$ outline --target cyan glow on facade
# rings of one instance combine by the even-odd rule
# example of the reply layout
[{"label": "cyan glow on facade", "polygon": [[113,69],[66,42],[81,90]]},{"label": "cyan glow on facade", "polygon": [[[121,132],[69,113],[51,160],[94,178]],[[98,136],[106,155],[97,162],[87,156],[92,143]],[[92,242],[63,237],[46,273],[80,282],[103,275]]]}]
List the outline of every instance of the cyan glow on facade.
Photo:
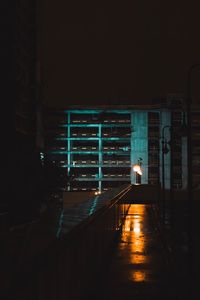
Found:
[{"label": "cyan glow on facade", "polygon": [[[52,150],[50,154],[57,155],[66,155],[66,162],[60,166],[66,168],[69,175],[75,168],[80,174],[82,168],[87,168],[90,175],[89,169],[97,168],[98,170],[96,179],[88,177],[84,178],[77,177],[76,182],[88,181],[89,182],[99,182],[96,188],[101,192],[106,182],[110,182],[111,187],[113,182],[119,180],[118,173],[126,172],[120,175],[121,181],[125,181],[135,183],[135,175],[132,170],[132,166],[137,163],[138,158],[142,156],[143,162],[143,170],[142,183],[148,183],[148,122],[147,117],[148,111],[139,110],[135,111],[127,110],[100,110],[90,109],[88,110],[77,109],[64,111],[66,123],[59,124],[59,127],[65,128],[64,136],[59,136],[55,137],[55,141],[61,141],[65,142],[65,150]],[[82,149],[73,149],[73,143],[80,143],[79,148],[80,148],[83,141],[86,149],[89,142],[95,143],[95,149],[92,150]],[[92,132],[83,133],[86,129],[90,130],[94,129],[92,137]],[[104,150],[106,146],[116,148]],[[90,156],[89,160],[84,158],[85,154]],[[111,173],[107,175],[108,169],[112,169]],[[119,145],[115,143],[120,143],[121,148],[117,149]],[[103,130],[108,130],[107,134]],[[121,133],[116,131],[121,129]],[[67,189],[71,190],[70,185]],[[77,154],[79,159],[75,158]],[[121,171],[123,167],[125,171]]]},{"label": "cyan glow on facade", "polygon": [[[50,112],[49,120],[50,126],[48,134],[48,141],[46,154],[51,156],[51,160],[59,166],[65,168],[68,176],[73,176],[75,180],[68,186],[68,190],[86,190],[103,191],[120,185],[124,182],[135,184],[136,180],[133,165],[137,164],[138,160],[142,159],[142,184],[162,184],[167,189],[173,188],[178,189],[187,188],[187,154],[186,139],[180,136],[179,132],[183,123],[183,118],[182,116],[184,107],[172,105],[172,100],[160,103],[162,104],[145,106],[139,105],[120,105],[113,108],[108,106],[101,106],[97,108],[90,106],[71,106],[66,110]],[[192,119],[193,137],[193,145],[195,153],[194,181],[195,185],[199,184],[200,173],[197,165],[199,161],[199,122],[200,108],[194,111]],[[173,128],[173,148],[169,142],[170,151],[162,158],[162,129],[166,126]],[[169,131],[165,131],[165,138],[169,141],[171,137]],[[164,168],[161,162],[164,162]]]}]

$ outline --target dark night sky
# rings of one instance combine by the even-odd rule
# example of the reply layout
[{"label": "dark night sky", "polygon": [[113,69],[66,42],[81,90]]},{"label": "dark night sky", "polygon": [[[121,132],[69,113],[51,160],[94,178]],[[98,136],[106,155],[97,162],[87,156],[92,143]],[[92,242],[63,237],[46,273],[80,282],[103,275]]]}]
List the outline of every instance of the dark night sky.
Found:
[{"label": "dark night sky", "polygon": [[[148,1],[140,0],[126,0],[118,2],[111,0],[75,0],[71,1],[61,0],[54,1],[44,0],[43,9],[41,13],[41,56],[44,84],[44,103],[51,106],[64,106],[70,104],[117,104],[147,102],[154,98],[163,97],[170,93],[185,93],[186,87],[187,69],[193,64],[200,61],[200,35],[199,30],[200,26],[199,9],[198,1],[191,0],[186,2],[173,0],[164,1],[156,0]],[[197,90],[197,76],[199,79],[199,72],[194,72],[193,91]]]}]

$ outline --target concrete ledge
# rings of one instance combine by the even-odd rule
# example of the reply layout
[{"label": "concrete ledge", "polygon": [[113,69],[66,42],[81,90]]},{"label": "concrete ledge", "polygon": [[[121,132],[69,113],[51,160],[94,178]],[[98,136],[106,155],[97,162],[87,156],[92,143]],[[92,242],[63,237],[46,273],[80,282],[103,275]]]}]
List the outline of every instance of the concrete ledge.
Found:
[{"label": "concrete ledge", "polygon": [[158,185],[154,185],[142,184],[140,185],[133,185],[131,190],[132,196],[131,203],[135,203],[137,204],[142,203],[140,204],[156,203],[159,201],[160,193],[160,186]]}]

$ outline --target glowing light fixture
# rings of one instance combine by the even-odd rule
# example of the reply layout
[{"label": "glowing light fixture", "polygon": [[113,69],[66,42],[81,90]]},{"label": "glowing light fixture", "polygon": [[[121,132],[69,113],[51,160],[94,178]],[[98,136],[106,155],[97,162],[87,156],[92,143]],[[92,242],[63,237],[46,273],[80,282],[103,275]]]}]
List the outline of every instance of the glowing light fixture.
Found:
[{"label": "glowing light fixture", "polygon": [[141,166],[137,164],[133,166],[133,168],[134,172],[135,172],[140,175],[142,175],[142,173]]},{"label": "glowing light fixture", "polygon": [[95,191],[94,195],[95,194],[96,195],[100,195],[102,193],[99,191]]},{"label": "glowing light fixture", "polygon": [[135,173],[135,177],[136,181],[135,183],[136,185],[141,184],[142,169],[141,168],[142,162],[142,158],[139,158],[138,161],[138,163],[134,165],[133,166],[133,170]]}]

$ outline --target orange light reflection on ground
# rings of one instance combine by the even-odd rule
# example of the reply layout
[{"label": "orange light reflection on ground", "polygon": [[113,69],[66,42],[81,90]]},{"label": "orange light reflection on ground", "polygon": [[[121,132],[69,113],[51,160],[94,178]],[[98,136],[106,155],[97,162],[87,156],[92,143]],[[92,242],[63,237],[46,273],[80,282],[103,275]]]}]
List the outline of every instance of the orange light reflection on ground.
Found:
[{"label": "orange light reflection on ground", "polygon": [[136,270],[138,271],[134,271],[133,274],[133,280],[136,282],[140,282],[145,281],[146,277],[146,273],[145,270]]},{"label": "orange light reflection on ground", "polygon": [[[147,255],[145,250],[147,245],[145,238],[145,235],[143,229],[143,225],[142,221],[144,220],[145,210],[145,209],[144,205],[140,205],[134,204],[133,206],[132,204],[129,210],[129,214],[126,219],[125,222],[123,230],[124,235],[122,237],[125,243],[123,246],[123,248],[127,247],[131,247],[130,256],[128,258],[131,264],[135,265],[139,265],[148,263],[149,259],[149,256]],[[146,281],[148,276],[147,277],[147,272],[143,269],[137,269],[131,272],[131,279],[136,282],[139,282]],[[128,232],[132,232],[129,235]]]}]

